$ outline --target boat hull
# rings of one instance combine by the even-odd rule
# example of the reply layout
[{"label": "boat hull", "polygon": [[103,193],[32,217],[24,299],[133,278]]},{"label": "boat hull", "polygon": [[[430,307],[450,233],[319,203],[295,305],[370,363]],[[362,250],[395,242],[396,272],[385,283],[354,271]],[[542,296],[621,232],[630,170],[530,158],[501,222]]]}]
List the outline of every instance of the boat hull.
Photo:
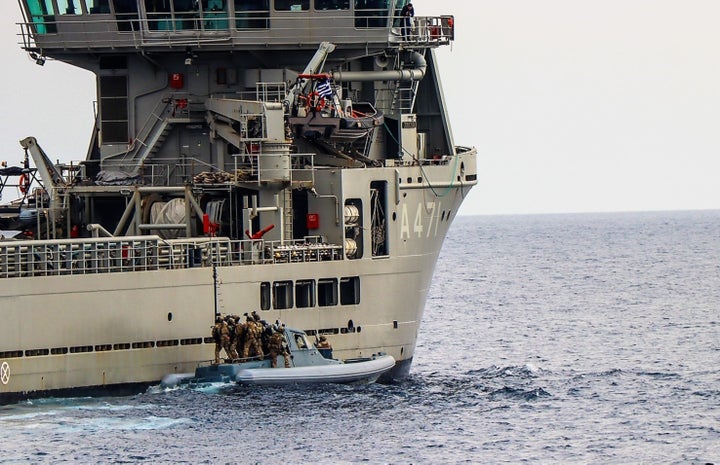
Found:
[{"label": "boat hull", "polygon": [[235,381],[241,384],[259,384],[263,385],[296,384],[343,383],[373,383],[384,373],[390,370],[395,364],[395,359],[387,354],[364,361],[358,362],[287,368],[288,369],[270,368],[242,369],[235,376]]}]

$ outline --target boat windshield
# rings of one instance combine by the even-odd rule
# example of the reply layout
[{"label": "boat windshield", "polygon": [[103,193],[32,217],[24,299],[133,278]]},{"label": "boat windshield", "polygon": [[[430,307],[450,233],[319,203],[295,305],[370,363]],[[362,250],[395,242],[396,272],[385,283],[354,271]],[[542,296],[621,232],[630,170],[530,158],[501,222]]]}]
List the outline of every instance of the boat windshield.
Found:
[{"label": "boat windshield", "polygon": [[296,346],[300,349],[308,349],[309,346],[307,340],[303,334],[295,334],[295,338]]}]

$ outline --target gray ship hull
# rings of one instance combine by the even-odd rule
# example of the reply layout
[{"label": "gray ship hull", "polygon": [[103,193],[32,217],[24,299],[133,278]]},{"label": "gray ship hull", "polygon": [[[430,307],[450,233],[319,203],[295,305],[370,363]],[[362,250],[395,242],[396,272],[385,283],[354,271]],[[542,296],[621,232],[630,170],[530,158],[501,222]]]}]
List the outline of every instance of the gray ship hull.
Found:
[{"label": "gray ship hull", "polygon": [[[442,241],[470,183],[449,188],[445,196],[427,202],[428,186],[408,184],[397,190],[389,231],[389,249],[397,252],[382,257],[354,260],[254,264],[216,267],[203,266],[145,271],[114,271],[56,276],[44,269],[39,275],[3,279],[0,300],[4,322],[0,339],[0,362],[7,374],[0,386],[0,398],[11,399],[44,391],[51,392],[76,388],[97,388],[139,386],[158,383],[166,374],[192,372],[200,363],[212,360],[215,344],[209,336],[217,305],[222,314],[240,314],[261,308],[260,283],[315,281],[331,278],[357,277],[359,285],[358,303],[258,311],[266,321],[279,320],[313,334],[330,334],[336,357],[342,359],[365,357],[380,351],[391,355],[397,360],[396,366],[384,379],[401,377],[409,372],[427,294]],[[428,171],[446,179],[451,166],[438,166]],[[391,173],[411,174],[415,167],[396,167]],[[471,166],[473,153],[465,155],[466,166]],[[10,257],[4,256],[6,274]]]}]

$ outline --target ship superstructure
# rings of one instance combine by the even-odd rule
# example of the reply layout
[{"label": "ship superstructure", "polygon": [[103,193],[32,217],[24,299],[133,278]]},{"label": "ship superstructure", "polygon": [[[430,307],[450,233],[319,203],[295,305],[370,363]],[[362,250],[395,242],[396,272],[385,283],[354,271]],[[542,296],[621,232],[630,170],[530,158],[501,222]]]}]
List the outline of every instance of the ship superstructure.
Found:
[{"label": "ship superstructure", "polygon": [[20,141],[26,157],[24,166],[2,168],[0,188],[19,187],[22,199],[3,207],[0,228],[8,240],[0,241],[0,366],[0,395],[6,397],[73,388],[153,383],[172,372],[192,372],[197,364],[211,358],[214,344],[208,333],[216,314],[241,314],[255,310],[267,321],[281,320],[312,335],[326,335],[342,359],[386,352],[398,361],[392,377],[408,373],[431,276],[444,236],[470,186],[476,185],[476,150],[454,145],[433,50],[454,40],[453,16],[399,18],[404,1],[344,0],[20,0],[26,20],[22,25],[23,48],[40,64],[54,58],[91,71],[97,76],[97,116],[85,160],[78,164],[54,164],[32,136]]}]

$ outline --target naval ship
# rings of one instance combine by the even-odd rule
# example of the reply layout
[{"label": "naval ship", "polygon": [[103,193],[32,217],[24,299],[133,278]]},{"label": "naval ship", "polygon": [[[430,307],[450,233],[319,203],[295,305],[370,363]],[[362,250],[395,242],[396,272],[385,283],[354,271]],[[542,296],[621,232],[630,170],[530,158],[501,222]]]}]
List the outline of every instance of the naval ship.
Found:
[{"label": "naval ship", "polygon": [[476,148],[455,145],[438,72],[435,49],[452,44],[456,27],[453,15],[401,17],[406,0],[18,0],[24,17],[20,27],[21,48],[39,65],[51,58],[91,71],[96,77],[95,125],[76,162],[54,162],[32,135],[21,135],[17,166],[0,167],[0,193],[17,195],[0,210],[0,401],[89,390],[133,389],[159,382],[168,373],[190,372],[213,357],[215,345],[209,331],[217,316],[255,311],[266,321],[281,321],[312,336],[326,336],[339,359],[360,358],[383,352],[397,360],[388,377],[401,378],[409,373],[433,270],[444,238],[466,194],[477,183]]}]

